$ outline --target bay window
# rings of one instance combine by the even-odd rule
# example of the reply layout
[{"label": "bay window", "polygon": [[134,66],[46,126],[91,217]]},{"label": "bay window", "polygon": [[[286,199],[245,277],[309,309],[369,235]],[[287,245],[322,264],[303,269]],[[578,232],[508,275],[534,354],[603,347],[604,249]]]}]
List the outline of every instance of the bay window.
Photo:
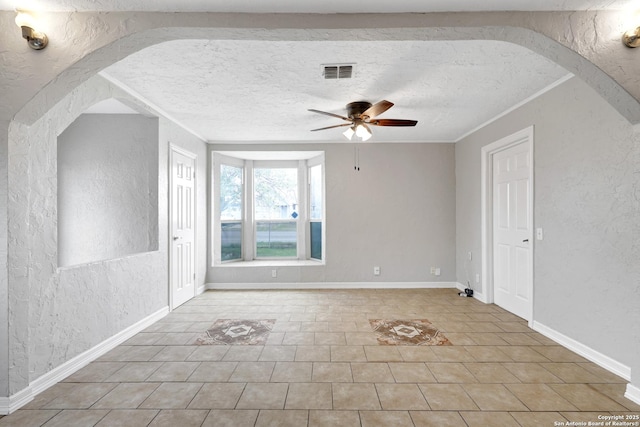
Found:
[{"label": "bay window", "polygon": [[213,170],[212,179],[214,196],[213,213],[213,260],[216,265],[232,261],[275,260],[323,260],[324,246],[324,173],[323,169],[324,155],[320,152],[213,152]]}]

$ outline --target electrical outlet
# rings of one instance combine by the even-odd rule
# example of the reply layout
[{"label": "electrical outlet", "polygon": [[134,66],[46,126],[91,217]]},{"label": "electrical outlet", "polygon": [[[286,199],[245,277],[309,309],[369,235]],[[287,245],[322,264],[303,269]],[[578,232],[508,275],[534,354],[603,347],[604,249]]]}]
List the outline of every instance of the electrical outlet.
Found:
[{"label": "electrical outlet", "polygon": [[437,276],[440,276],[441,272],[441,270],[438,266],[436,269],[435,267],[435,273],[433,273]]},{"label": "electrical outlet", "polygon": [[271,277],[273,278],[277,278],[277,270],[275,269],[273,269],[271,273]]},{"label": "electrical outlet", "polygon": [[476,273],[475,278],[476,283],[479,284],[480,282],[480,274],[478,273]]},{"label": "electrical outlet", "polygon": [[379,266],[374,266],[374,268],[373,272],[375,276],[379,276],[381,271]]}]

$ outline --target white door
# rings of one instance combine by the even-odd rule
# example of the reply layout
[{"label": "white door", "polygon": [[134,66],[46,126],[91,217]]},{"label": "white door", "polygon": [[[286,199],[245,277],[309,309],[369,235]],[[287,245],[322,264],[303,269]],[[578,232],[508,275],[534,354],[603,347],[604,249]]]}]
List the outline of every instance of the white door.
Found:
[{"label": "white door", "polygon": [[171,191],[170,198],[171,224],[170,245],[171,251],[170,255],[171,305],[172,310],[195,296],[196,287],[195,282],[195,173],[196,156],[172,146],[171,151]]},{"label": "white door", "polygon": [[533,242],[531,240],[531,191],[530,178],[531,156],[528,143],[521,143],[493,154],[493,172],[492,176],[493,188],[493,254],[494,302],[509,311],[527,320],[531,320],[532,302],[532,263],[531,250]]}]

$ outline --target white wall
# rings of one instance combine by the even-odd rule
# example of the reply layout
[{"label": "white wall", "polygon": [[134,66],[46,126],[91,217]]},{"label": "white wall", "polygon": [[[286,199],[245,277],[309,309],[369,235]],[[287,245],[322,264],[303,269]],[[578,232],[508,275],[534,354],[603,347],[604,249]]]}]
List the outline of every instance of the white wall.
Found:
[{"label": "white wall", "polygon": [[[343,283],[377,282],[400,286],[411,283],[434,282],[451,282],[455,280],[455,199],[454,144],[384,144],[368,143],[354,144],[346,143],[268,146],[269,150],[305,149],[325,152],[326,198],[326,266],[278,267],[278,278],[271,278],[271,267],[243,267],[230,264],[209,269],[208,282],[215,284],[222,283],[306,283],[338,284]],[[360,172],[354,171],[354,145],[360,149]],[[239,150],[238,146],[211,145],[214,151]],[[441,276],[434,276],[429,273],[432,266],[441,267]],[[241,149],[265,150],[265,145],[241,147]],[[380,276],[373,276],[373,266],[381,266]]]},{"label": "white wall", "polygon": [[[206,144],[164,118],[148,119],[157,125],[155,145],[149,154],[148,172],[156,175],[147,181],[157,183],[157,187],[149,190],[149,200],[157,198],[157,210],[154,227],[156,235],[149,239],[157,241],[157,250],[59,269],[57,263],[57,137],[89,106],[108,98],[126,99],[147,115],[153,115],[148,108],[97,75],[77,88],[31,126],[14,123],[10,129],[9,156],[12,160],[8,167],[9,198],[14,201],[9,208],[8,249],[12,272],[8,302],[7,361],[11,368],[8,372],[7,390],[9,395],[14,395],[26,389],[32,383],[61,365],[147,317],[168,306],[168,173],[169,142],[198,154],[198,204],[206,206]],[[198,236],[198,285],[203,286],[206,267],[206,232]],[[121,199],[122,208],[126,211],[138,202]],[[206,223],[206,210],[198,214],[199,226],[204,227]],[[115,136],[104,134],[106,141]]]},{"label": "white wall", "polygon": [[[9,314],[12,373],[9,384],[11,393],[16,393],[35,379],[167,305],[166,236],[160,235],[160,250],[59,270],[57,264],[57,137],[86,108],[102,99],[119,96],[127,98],[125,94],[119,93],[98,76],[79,87],[30,127],[17,125],[13,128],[9,156],[14,159],[9,166],[10,198],[15,201],[9,208],[9,259],[16,272],[8,304],[20,309]],[[162,216],[157,219],[160,229],[166,229],[166,194],[159,197],[159,210]],[[166,185],[166,165],[158,175],[159,186]]]},{"label": "white wall", "polygon": [[[534,321],[566,336],[628,367],[634,364],[640,351],[636,328],[640,321],[640,261],[639,239],[640,201],[640,141],[627,121],[580,79],[574,78],[473,134],[456,144],[457,213],[457,274],[460,281],[466,281],[465,262],[467,252],[480,253],[480,153],[481,147],[531,125],[535,126],[534,160],[535,188],[534,226],[544,228],[544,241],[535,241],[534,272]],[[480,270],[481,258],[476,256],[470,266],[471,277]]]},{"label": "white wall", "polygon": [[8,396],[9,385],[9,331],[8,327],[9,299],[7,260],[8,260],[7,217],[7,211],[6,207],[8,204],[7,183],[7,169],[8,151],[7,142],[8,142],[6,129],[8,129],[8,123],[0,120],[0,232],[0,397],[4,396]]},{"label": "white wall", "polygon": [[127,255],[158,250],[158,119],[136,114],[82,114],[59,136],[57,145],[58,199],[57,221],[58,227],[58,266],[62,267],[122,257]]},{"label": "white wall", "polygon": [[[168,228],[167,217],[168,207],[167,186],[169,137],[176,144],[199,152],[202,163],[206,149],[203,141],[198,145],[195,137],[160,117],[159,142],[156,138],[156,177],[158,192],[157,234],[158,250],[61,269],[57,265],[57,137],[88,107],[104,99],[117,98],[129,100],[147,115],[152,115],[148,109],[97,75],[77,88],[31,126],[13,124],[10,130],[9,156],[12,160],[8,166],[9,198],[14,201],[9,207],[9,255],[12,271],[8,304],[11,308],[8,321],[9,363],[12,367],[9,371],[8,391],[10,395],[18,393],[35,380],[78,355],[88,350],[132,325],[168,306]],[[200,283],[204,282],[205,255],[201,253],[199,259]],[[203,199],[204,189],[198,188],[199,198]],[[205,243],[203,235],[198,243],[201,248]]]}]

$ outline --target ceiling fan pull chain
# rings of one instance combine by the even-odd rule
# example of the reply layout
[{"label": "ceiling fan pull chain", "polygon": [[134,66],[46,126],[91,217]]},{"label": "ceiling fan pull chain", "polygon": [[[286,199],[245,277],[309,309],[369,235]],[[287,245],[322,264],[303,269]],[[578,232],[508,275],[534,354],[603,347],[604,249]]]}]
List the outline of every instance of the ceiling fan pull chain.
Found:
[{"label": "ceiling fan pull chain", "polygon": [[357,159],[357,147],[354,146],[354,171],[356,171],[358,170]]}]

